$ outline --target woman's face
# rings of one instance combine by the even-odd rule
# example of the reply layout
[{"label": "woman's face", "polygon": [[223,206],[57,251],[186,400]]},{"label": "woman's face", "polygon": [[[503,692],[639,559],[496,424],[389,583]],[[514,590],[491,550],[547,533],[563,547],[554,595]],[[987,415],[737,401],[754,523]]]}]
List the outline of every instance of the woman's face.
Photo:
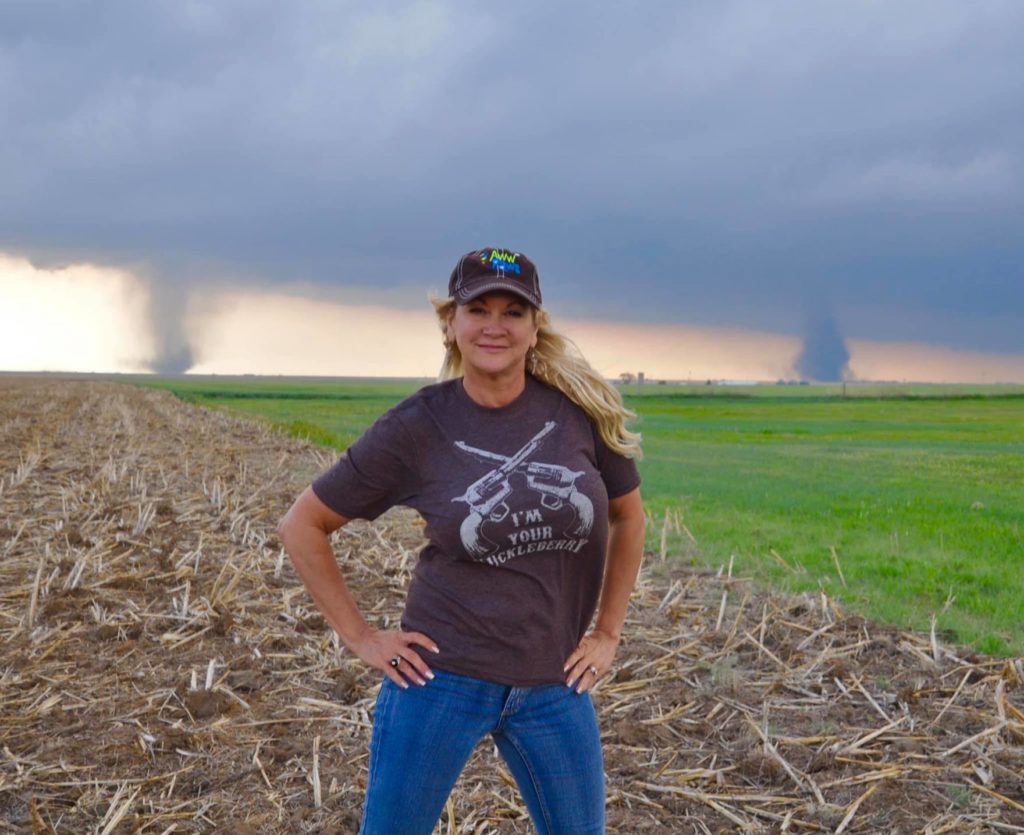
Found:
[{"label": "woman's face", "polygon": [[468,376],[503,377],[518,373],[525,374],[525,357],[530,348],[536,345],[538,328],[534,308],[518,296],[503,291],[493,291],[476,298],[464,305],[457,305],[447,324],[447,338],[457,344],[462,356],[464,373]]}]

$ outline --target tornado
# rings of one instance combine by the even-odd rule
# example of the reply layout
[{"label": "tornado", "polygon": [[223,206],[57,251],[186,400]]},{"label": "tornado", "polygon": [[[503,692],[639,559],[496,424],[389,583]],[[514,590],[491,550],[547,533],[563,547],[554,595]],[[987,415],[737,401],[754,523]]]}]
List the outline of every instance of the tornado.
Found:
[{"label": "tornado", "polygon": [[165,277],[149,278],[148,285],[149,294],[148,307],[149,326],[154,342],[154,354],[146,364],[153,373],[164,375],[185,374],[195,363],[194,353],[186,331],[186,317],[189,295],[187,284],[178,284]]},{"label": "tornado", "polygon": [[808,317],[802,348],[796,362],[796,371],[804,379],[825,382],[836,382],[846,380],[852,376],[849,366],[849,353],[834,317],[829,311],[818,311]]}]

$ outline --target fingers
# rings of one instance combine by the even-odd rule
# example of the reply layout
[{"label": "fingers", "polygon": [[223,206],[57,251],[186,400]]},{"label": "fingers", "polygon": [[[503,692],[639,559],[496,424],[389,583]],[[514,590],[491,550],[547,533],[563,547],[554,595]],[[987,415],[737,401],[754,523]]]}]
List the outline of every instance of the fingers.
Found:
[{"label": "fingers", "polygon": [[578,674],[575,670],[580,664],[587,653],[591,649],[589,635],[585,635],[578,645],[573,651],[567,660],[563,668],[563,672],[567,672],[571,669],[574,669],[575,674],[570,676],[569,681],[573,680]]},{"label": "fingers", "polygon": [[406,650],[395,656],[399,661],[398,665],[392,665],[392,667],[422,686],[426,684],[426,679],[433,679],[434,675],[422,660],[418,654],[410,650]]},{"label": "fingers", "polygon": [[418,653],[412,649],[412,644],[419,644],[435,652],[439,652],[434,642],[421,633],[409,632],[396,632],[392,636],[405,643],[399,644],[389,656],[384,671],[391,679],[404,688],[408,687],[407,678],[422,686],[426,685],[426,679],[433,679],[434,675]]},{"label": "fingers", "polygon": [[420,645],[428,649],[434,653],[439,653],[440,651],[435,642],[422,633],[416,632],[405,632],[401,633],[410,644],[415,643]]},{"label": "fingers", "polygon": [[403,689],[408,689],[409,685],[407,681],[397,672],[397,668],[389,664],[383,667],[386,677]]},{"label": "fingers", "polygon": [[582,693],[594,686],[600,678],[611,669],[611,662],[616,648],[601,635],[593,631],[585,635],[566,661],[563,671],[568,671],[566,685],[571,688],[575,685],[578,693]]},{"label": "fingers", "polygon": [[582,693],[594,686],[599,679],[604,675],[607,670],[602,670],[595,664],[589,664],[584,659],[580,659],[573,668],[566,683],[571,689],[576,682],[576,693]]},{"label": "fingers", "polygon": [[385,674],[397,684],[404,689],[408,689],[410,683],[406,680],[406,676],[421,686],[425,686],[426,682],[421,676],[417,674],[411,663],[403,656],[399,655],[395,655],[389,662],[385,669]]},{"label": "fingers", "polygon": [[582,651],[578,648],[572,652],[572,653],[567,660],[563,668],[563,672],[567,672],[571,668],[575,666],[582,656]]},{"label": "fingers", "polygon": [[[414,681],[422,687],[426,683],[408,657],[400,651],[391,657],[383,668],[386,675],[393,681],[404,689],[408,689],[409,685],[407,678]],[[434,674],[427,672],[428,677],[432,678]]]}]

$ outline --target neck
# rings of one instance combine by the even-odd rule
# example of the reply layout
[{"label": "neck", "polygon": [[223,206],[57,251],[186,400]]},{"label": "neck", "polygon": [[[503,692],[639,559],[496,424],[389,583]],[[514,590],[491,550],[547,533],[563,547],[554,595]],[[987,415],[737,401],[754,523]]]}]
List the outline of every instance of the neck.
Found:
[{"label": "neck", "polygon": [[462,381],[463,387],[467,395],[476,403],[487,408],[499,408],[507,405],[516,399],[525,389],[526,378],[524,369],[519,369],[514,372],[500,377],[493,377],[468,373],[463,376]]}]

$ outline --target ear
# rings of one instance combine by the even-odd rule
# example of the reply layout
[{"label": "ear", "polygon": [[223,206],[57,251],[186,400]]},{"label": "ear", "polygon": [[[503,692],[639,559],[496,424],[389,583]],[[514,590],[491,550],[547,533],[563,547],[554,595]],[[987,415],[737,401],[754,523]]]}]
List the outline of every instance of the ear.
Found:
[{"label": "ear", "polygon": [[445,331],[447,341],[454,344],[455,340],[455,335],[454,330],[452,324],[453,314],[448,315]]}]

